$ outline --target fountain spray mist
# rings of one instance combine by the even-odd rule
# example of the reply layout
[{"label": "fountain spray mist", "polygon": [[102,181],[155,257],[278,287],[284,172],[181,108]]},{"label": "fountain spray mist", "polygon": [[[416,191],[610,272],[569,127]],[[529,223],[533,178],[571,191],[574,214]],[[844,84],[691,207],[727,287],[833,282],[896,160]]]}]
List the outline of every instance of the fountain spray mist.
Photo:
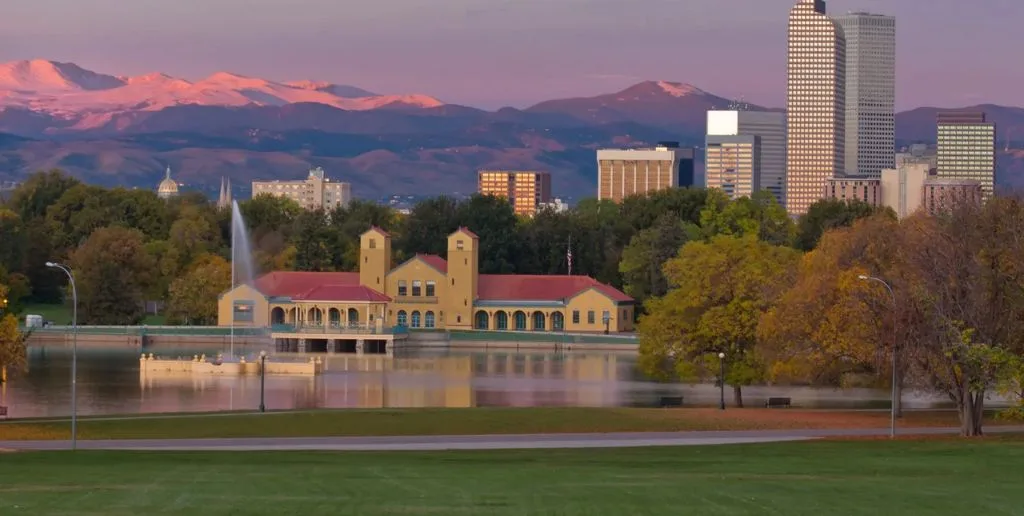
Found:
[{"label": "fountain spray mist", "polygon": [[[237,201],[232,201],[231,230],[231,290],[239,284],[252,284],[256,274],[253,258],[253,254],[246,226]],[[234,359],[234,306],[232,306],[232,314],[230,336],[230,357]]]}]

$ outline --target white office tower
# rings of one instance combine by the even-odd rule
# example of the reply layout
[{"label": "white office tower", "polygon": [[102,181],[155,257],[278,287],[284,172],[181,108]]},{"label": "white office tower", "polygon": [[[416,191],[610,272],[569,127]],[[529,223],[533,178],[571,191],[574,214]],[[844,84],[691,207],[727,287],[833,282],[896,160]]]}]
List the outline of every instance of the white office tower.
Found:
[{"label": "white office tower", "polygon": [[852,175],[879,177],[883,169],[895,168],[895,81],[896,59],[896,26],[895,17],[859,12],[833,17],[841,28],[846,42],[845,129],[845,173]]},{"label": "white office tower", "polygon": [[781,205],[785,207],[786,143],[786,122],[784,113],[738,110],[717,110],[707,112],[705,183],[706,188],[720,188],[732,198],[749,197],[754,193],[763,190],[769,191]]}]

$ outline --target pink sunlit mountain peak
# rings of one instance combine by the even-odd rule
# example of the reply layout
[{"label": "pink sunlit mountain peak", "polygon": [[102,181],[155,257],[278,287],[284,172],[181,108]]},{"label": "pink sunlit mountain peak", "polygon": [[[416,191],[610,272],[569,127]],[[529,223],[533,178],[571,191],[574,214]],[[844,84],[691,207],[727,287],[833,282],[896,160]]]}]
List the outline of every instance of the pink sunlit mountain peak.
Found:
[{"label": "pink sunlit mountain peak", "polygon": [[0,63],[0,108],[18,108],[55,115],[76,121],[76,128],[85,129],[107,123],[115,116],[129,112],[156,111],[179,105],[193,105],[238,107],[251,105],[264,106],[279,106],[298,103],[318,103],[345,110],[362,111],[397,105],[412,108],[429,108],[445,105],[439,99],[419,94],[395,95],[378,95],[359,88],[322,82],[304,81],[284,83],[228,72],[217,72],[201,80],[193,82],[157,72],[131,77],[119,77],[92,72],[75,64],[41,60]]},{"label": "pink sunlit mountain peak", "polygon": [[72,63],[67,63],[38,59],[9,62],[0,65],[0,89],[5,90],[28,91],[92,91],[116,88],[124,84],[123,80],[113,76],[96,73],[82,68]]}]

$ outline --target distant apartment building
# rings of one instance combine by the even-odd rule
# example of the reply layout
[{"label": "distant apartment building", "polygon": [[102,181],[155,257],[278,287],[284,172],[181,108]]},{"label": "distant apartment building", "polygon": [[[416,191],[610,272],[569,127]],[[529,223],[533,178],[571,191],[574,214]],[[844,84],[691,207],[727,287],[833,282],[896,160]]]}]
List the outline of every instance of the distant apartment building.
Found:
[{"label": "distant apartment building", "polygon": [[669,188],[693,186],[695,179],[695,148],[682,148],[675,142],[662,142],[652,149],[601,149],[597,151],[598,173],[598,199],[620,202],[625,198],[634,195],[642,195]]},{"label": "distant apartment building", "polygon": [[252,193],[254,197],[263,194],[289,198],[295,201],[305,209],[310,210],[322,208],[327,210],[347,206],[351,200],[351,184],[344,182],[335,182],[326,177],[323,169],[319,167],[309,170],[309,175],[305,180],[285,181],[253,181],[252,186]]},{"label": "distant apartment building", "polygon": [[837,22],[827,16],[825,0],[798,0],[789,15],[787,42],[787,96],[786,209],[792,215],[803,215],[812,204],[820,199],[827,180],[845,173],[845,131],[846,41],[842,29]]},{"label": "distant apartment building", "polygon": [[478,193],[485,195],[491,195],[508,199],[517,215],[533,216],[540,207],[551,200],[551,175],[547,172],[523,171],[478,171]]},{"label": "distant apartment building", "polygon": [[937,117],[938,130],[936,175],[940,178],[949,179],[969,179],[980,183],[985,199],[994,193],[996,162],[996,124],[987,121],[985,112],[951,111],[939,113]]},{"label": "distant apartment building", "polygon": [[923,193],[923,201],[925,209],[930,215],[934,215],[950,211],[962,203],[982,203],[984,198],[984,184],[976,180],[964,178],[949,178],[935,177],[926,182]]},{"label": "distant apartment building", "polygon": [[880,177],[882,170],[894,168],[895,136],[896,26],[895,17],[861,12],[832,16],[840,28],[845,39],[845,174],[873,177]]},{"label": "distant apartment building", "polygon": [[847,202],[858,201],[864,202],[873,206],[882,206],[882,190],[881,179],[864,176],[845,176],[827,179],[822,197],[839,200]]},{"label": "distant apartment building", "polygon": [[707,132],[705,144],[705,187],[710,188],[719,188],[732,198],[747,197],[761,190],[768,190],[781,205],[785,206],[786,138],[785,114],[777,112],[761,112],[737,110],[712,110],[707,113]]},{"label": "distant apartment building", "polygon": [[916,163],[912,164],[906,164],[894,169],[882,169],[881,176],[882,204],[893,209],[900,220],[915,213],[922,207],[926,183],[930,176],[931,167],[929,163]]},{"label": "distant apartment building", "polygon": [[929,166],[930,174],[935,176],[937,167],[937,149],[924,144],[914,144],[895,154],[895,168],[899,168],[906,165],[925,164]]},{"label": "distant apartment building", "polygon": [[538,209],[549,209],[557,213],[562,213],[568,211],[570,205],[559,198],[553,198],[550,202],[542,203]]}]

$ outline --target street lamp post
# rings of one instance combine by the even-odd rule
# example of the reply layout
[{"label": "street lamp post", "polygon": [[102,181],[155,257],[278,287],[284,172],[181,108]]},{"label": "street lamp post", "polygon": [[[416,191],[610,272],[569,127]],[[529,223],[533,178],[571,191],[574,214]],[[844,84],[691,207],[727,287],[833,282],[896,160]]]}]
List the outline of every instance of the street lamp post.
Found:
[{"label": "street lamp post", "polygon": [[604,333],[605,335],[609,335],[610,316],[606,311],[603,315],[603,322],[605,326]]},{"label": "street lamp post", "polygon": [[77,296],[77,290],[73,274],[69,267],[58,263],[50,262],[45,262],[47,267],[61,270],[67,275],[72,289],[73,301],[73,318],[72,323],[73,329],[71,383],[71,450],[77,449],[77,329],[77,307],[78,303]]},{"label": "street lamp post", "polygon": [[897,322],[896,315],[897,302],[893,290],[889,284],[880,278],[864,275],[857,276],[860,280],[877,282],[883,285],[889,292],[892,300],[893,308],[893,324],[892,369],[891,407],[890,438],[895,438],[896,433],[897,397],[898,399],[897,386],[897,335],[896,326]]},{"label": "street lamp post", "polygon": [[260,352],[260,377],[261,381],[260,392],[260,400],[259,411],[264,414],[265,410],[265,386],[266,364],[266,351],[262,350]]},{"label": "street lamp post", "polygon": [[719,352],[718,356],[720,360],[720,375],[719,379],[720,395],[720,410],[725,410],[725,397],[724,393],[725,381],[725,362],[724,364],[725,352]]}]

